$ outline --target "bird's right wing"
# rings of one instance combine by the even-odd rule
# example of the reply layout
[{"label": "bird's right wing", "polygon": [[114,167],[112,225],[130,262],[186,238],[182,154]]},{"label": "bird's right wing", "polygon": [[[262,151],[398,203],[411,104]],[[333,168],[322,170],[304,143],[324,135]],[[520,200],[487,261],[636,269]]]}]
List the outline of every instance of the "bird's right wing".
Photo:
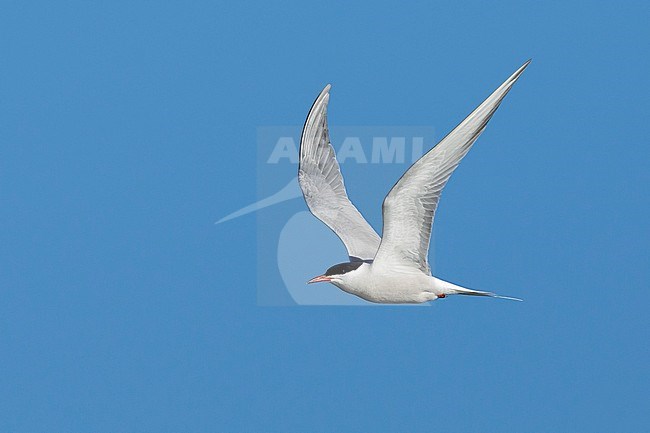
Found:
[{"label": "bird's right wing", "polygon": [[530,62],[529,60],[511,76],[462,122],[439,143],[410,167],[385,198],[383,206],[383,231],[381,244],[372,266],[383,267],[405,271],[420,271],[426,274],[431,274],[427,257],[433,220],[442,191],[452,174],[484,129],[503,99]]},{"label": "bird's right wing", "polygon": [[349,200],[334,150],[330,142],[327,121],[327,106],[329,99],[330,85],[326,85],[312,106],[304,126],[300,146],[300,155],[298,179],[306,202],[312,214],[326,224],[343,242],[351,259],[372,260],[379,248],[380,237]]}]

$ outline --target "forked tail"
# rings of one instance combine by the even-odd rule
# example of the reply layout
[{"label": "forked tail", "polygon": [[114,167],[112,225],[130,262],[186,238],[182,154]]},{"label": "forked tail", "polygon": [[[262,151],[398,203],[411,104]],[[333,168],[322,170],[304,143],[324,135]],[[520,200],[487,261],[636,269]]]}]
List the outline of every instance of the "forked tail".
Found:
[{"label": "forked tail", "polygon": [[523,299],[507,296],[502,296],[491,292],[481,291],[466,288],[447,282],[443,282],[447,287],[449,294],[455,294],[471,296],[480,296],[496,298],[516,301],[523,302]]}]

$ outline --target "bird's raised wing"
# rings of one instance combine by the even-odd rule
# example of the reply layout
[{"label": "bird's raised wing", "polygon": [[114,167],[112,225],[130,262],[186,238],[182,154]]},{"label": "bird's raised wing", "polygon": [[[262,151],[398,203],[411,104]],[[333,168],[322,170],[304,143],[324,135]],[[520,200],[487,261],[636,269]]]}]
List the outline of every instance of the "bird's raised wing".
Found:
[{"label": "bird's raised wing", "polygon": [[470,149],[483,130],[505,96],[530,62],[530,59],[510,77],[450,133],[432,149],[411,166],[394,186],[386,197],[383,204],[383,226],[382,241],[372,266],[416,270],[429,274],[428,253],[431,231],[434,217],[442,191],[453,172]]},{"label": "bird's raised wing", "polygon": [[327,85],[315,101],[306,120],[301,139],[298,180],[306,202],[312,214],[326,224],[343,241],[351,260],[357,259],[366,260],[373,259],[379,247],[380,237],[349,200],[334,150],[330,142],[327,121],[327,106],[329,99],[330,85]]}]

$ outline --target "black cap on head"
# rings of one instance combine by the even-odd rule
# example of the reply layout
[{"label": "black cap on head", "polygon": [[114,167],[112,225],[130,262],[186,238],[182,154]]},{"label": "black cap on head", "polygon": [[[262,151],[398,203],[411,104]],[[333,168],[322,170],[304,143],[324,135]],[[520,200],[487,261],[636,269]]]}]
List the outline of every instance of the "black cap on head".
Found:
[{"label": "black cap on head", "polygon": [[351,271],[355,270],[365,263],[362,261],[358,262],[351,262],[341,263],[333,266],[328,269],[325,274],[326,276],[341,275]]}]

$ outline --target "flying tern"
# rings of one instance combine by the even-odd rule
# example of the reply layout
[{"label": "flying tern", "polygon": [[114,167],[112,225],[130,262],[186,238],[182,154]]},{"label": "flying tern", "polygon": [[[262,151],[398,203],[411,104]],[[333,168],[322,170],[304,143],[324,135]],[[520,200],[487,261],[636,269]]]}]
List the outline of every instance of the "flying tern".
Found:
[{"label": "flying tern", "polygon": [[383,201],[383,230],[381,238],[348,198],[341,173],[328,133],[327,112],[331,86],[327,85],[316,99],[307,117],[301,137],[298,179],[306,203],[312,214],[328,226],[341,239],[347,250],[350,261],[332,266],[324,274],[311,279],[308,283],[329,282],[346,292],[371,302],[392,304],[428,302],[451,295],[464,295],[483,296],[515,300],[519,299],[462,287],[432,276],[428,260],[428,252],[433,221],[442,191],[452,174],[484,129],[503,99],[528,65],[530,59],[513,74],[452,131],[408,169],[392,188]]}]

